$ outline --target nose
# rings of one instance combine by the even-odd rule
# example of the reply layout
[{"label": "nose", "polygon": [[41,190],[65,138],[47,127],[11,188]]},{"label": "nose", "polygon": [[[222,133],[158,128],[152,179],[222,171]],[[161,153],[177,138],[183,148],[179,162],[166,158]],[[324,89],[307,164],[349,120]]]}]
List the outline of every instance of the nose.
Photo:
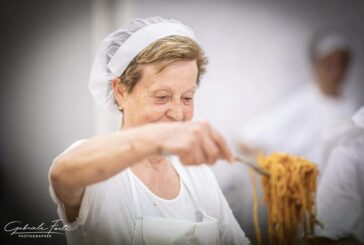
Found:
[{"label": "nose", "polygon": [[174,121],[182,121],[184,117],[183,110],[183,105],[180,103],[173,103],[173,105],[171,105],[166,114],[168,117]]}]

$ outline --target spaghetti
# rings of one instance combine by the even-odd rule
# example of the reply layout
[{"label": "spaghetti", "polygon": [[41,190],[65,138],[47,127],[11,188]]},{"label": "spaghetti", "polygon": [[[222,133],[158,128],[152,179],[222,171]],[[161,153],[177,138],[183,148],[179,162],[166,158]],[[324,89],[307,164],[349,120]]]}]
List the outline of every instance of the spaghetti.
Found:
[{"label": "spaghetti", "polygon": [[[316,219],[316,208],[315,204],[316,190],[316,180],[318,173],[316,165],[303,158],[282,153],[275,153],[268,156],[259,155],[257,159],[257,165],[269,173],[269,177],[261,176],[261,181],[263,189],[263,203],[268,204],[268,227],[269,241],[270,245],[281,245],[296,244],[303,231],[303,238],[306,245],[308,241],[308,237],[314,235],[314,226],[319,223]],[[258,244],[261,244],[260,232],[257,215],[258,210],[257,205],[256,183],[252,178],[253,184],[254,210],[254,221]]]}]

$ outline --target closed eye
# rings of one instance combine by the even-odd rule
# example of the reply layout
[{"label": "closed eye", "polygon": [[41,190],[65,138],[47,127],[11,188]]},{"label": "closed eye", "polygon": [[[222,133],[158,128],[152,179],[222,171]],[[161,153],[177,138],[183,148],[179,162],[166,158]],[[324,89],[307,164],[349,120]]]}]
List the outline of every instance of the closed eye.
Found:
[{"label": "closed eye", "polygon": [[161,96],[157,96],[153,97],[155,98],[155,103],[159,104],[163,104],[168,102],[170,98],[170,96],[164,95],[159,95]]},{"label": "closed eye", "polygon": [[189,103],[193,101],[193,97],[184,97],[183,100],[185,103]]},{"label": "closed eye", "polygon": [[158,96],[157,98],[161,100],[165,100],[168,99],[168,96]]}]

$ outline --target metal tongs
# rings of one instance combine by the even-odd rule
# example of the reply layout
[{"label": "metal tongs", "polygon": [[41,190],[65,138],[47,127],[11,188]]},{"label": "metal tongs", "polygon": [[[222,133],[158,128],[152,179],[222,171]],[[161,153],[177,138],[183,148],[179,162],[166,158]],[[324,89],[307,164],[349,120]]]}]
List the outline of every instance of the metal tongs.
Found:
[{"label": "metal tongs", "polygon": [[269,173],[256,165],[255,162],[252,161],[244,158],[240,156],[235,156],[235,161],[243,163],[255,171],[259,174],[265,176],[265,177],[269,177],[270,175]]},{"label": "metal tongs", "polygon": [[[259,174],[265,176],[265,177],[269,177],[270,175],[268,172],[257,166],[256,166],[255,162],[244,158],[244,157],[239,156],[235,156],[234,160],[237,162],[239,162],[243,163],[254,170],[255,171]],[[171,155],[171,154],[164,152],[162,152],[162,155],[167,157]]]}]

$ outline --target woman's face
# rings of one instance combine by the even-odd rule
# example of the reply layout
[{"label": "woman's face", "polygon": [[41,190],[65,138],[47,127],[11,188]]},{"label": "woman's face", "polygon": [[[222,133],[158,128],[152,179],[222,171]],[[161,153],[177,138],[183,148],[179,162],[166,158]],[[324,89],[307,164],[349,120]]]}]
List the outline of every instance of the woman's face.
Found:
[{"label": "woman's face", "polygon": [[188,121],[192,119],[194,111],[194,95],[196,90],[197,84],[196,84],[198,72],[196,61],[181,61],[175,62],[165,67],[162,71],[158,72],[158,66],[154,64],[144,65],[143,68],[142,77],[135,86],[131,93],[125,93],[120,97],[122,106],[124,110],[123,114],[124,120],[123,128],[129,128],[153,122],[170,121]]}]

